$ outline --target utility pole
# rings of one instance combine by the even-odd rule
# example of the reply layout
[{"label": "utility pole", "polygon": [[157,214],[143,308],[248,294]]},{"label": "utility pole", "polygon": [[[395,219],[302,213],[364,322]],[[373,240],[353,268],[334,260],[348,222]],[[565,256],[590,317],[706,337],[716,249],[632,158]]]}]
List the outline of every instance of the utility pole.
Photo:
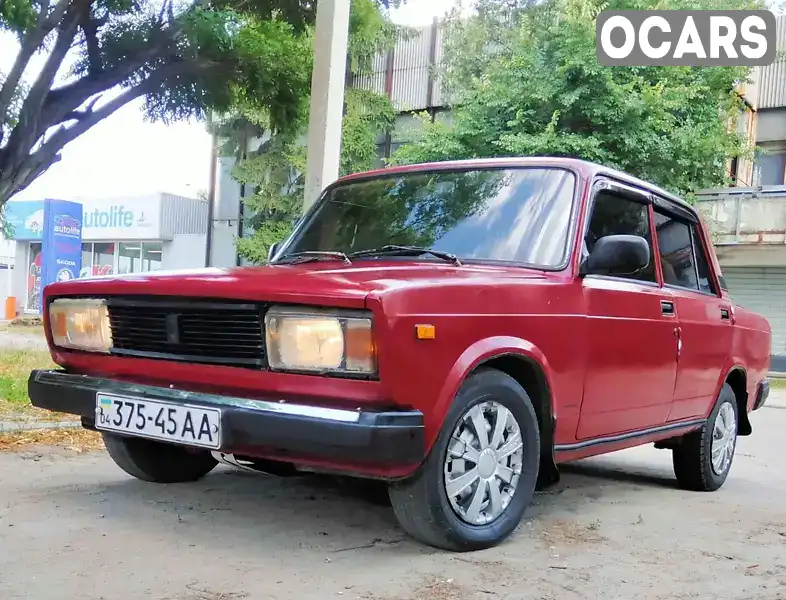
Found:
[{"label": "utility pole", "polygon": [[317,0],[317,7],[314,64],[312,78],[308,135],[308,150],[304,202],[304,210],[310,208],[324,188],[338,178],[340,157],[344,93],[347,59],[350,0]]}]

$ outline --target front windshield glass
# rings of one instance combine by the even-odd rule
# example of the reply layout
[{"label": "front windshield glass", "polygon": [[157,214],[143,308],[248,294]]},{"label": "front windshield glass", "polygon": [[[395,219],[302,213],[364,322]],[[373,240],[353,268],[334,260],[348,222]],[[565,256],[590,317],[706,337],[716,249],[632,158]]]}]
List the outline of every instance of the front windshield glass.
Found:
[{"label": "front windshield glass", "polygon": [[516,168],[413,172],[350,182],[335,187],[297,231],[279,258],[295,253],[337,251],[347,254],[391,245],[416,246],[453,254],[462,259],[511,261],[549,268],[562,265],[566,258],[568,234],[574,197],[575,177],[570,171],[552,168]]}]

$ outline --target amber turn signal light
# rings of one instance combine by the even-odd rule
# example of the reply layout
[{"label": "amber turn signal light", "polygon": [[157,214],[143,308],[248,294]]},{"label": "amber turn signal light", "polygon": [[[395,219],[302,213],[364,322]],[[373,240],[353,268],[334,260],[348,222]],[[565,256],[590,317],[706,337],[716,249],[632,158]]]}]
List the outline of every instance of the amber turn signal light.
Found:
[{"label": "amber turn signal light", "polygon": [[415,326],[416,330],[416,335],[417,339],[425,340],[428,339],[435,339],[435,326],[430,324],[418,324]]}]

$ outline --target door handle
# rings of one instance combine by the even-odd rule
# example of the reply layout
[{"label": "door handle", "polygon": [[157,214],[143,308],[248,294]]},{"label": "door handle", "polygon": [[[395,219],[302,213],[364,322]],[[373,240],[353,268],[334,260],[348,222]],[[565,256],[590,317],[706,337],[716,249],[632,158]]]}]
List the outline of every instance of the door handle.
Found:
[{"label": "door handle", "polygon": [[720,310],[722,320],[729,320],[731,317],[730,309],[726,308],[727,307],[722,307]]},{"label": "door handle", "polygon": [[673,301],[661,300],[660,303],[662,315],[671,317],[675,316],[675,310]]}]

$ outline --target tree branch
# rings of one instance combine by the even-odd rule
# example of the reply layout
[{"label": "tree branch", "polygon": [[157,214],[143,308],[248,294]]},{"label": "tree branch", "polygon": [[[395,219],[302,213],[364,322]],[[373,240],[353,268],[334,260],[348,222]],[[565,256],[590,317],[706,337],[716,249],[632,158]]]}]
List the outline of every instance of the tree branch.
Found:
[{"label": "tree branch", "polygon": [[155,58],[162,55],[164,47],[173,42],[177,30],[173,28],[163,30],[153,39],[136,55],[127,57],[115,68],[86,76],[70,84],[51,90],[47,95],[41,115],[41,126],[39,130],[39,136],[47,129],[56,125],[65,120],[67,115],[74,112],[92,97],[121,84],[137,71]]},{"label": "tree branch", "polygon": [[70,49],[75,36],[82,11],[89,10],[91,0],[75,0],[60,22],[56,41],[39,75],[27,95],[22,106],[16,127],[11,132],[7,145],[0,154],[6,168],[14,168],[14,163],[9,164],[7,152],[11,147],[19,157],[26,156],[40,136],[40,129],[41,115],[44,102],[56,75],[61,66],[64,59]]},{"label": "tree branch", "polygon": [[50,14],[50,0],[43,0],[36,23],[32,29],[26,35],[19,51],[0,91],[0,115],[6,115],[8,111],[15,92],[27,67],[29,62],[48,34],[59,22],[62,18],[70,0],[59,0]]},{"label": "tree branch", "polygon": [[84,34],[88,61],[89,74],[100,74],[103,70],[103,66],[101,56],[101,51],[98,38],[98,30],[106,24],[107,18],[97,19],[92,16],[90,8],[84,12],[79,24]]},{"label": "tree branch", "polygon": [[59,159],[59,154],[66,145],[109,116],[133,100],[155,90],[166,79],[186,72],[189,67],[185,62],[155,71],[150,77],[134,87],[127,89],[119,95],[97,109],[83,111],[75,124],[69,127],[63,125],[33,153],[29,154],[12,169],[4,168],[0,173],[0,205],[13,195],[24,189]]}]

